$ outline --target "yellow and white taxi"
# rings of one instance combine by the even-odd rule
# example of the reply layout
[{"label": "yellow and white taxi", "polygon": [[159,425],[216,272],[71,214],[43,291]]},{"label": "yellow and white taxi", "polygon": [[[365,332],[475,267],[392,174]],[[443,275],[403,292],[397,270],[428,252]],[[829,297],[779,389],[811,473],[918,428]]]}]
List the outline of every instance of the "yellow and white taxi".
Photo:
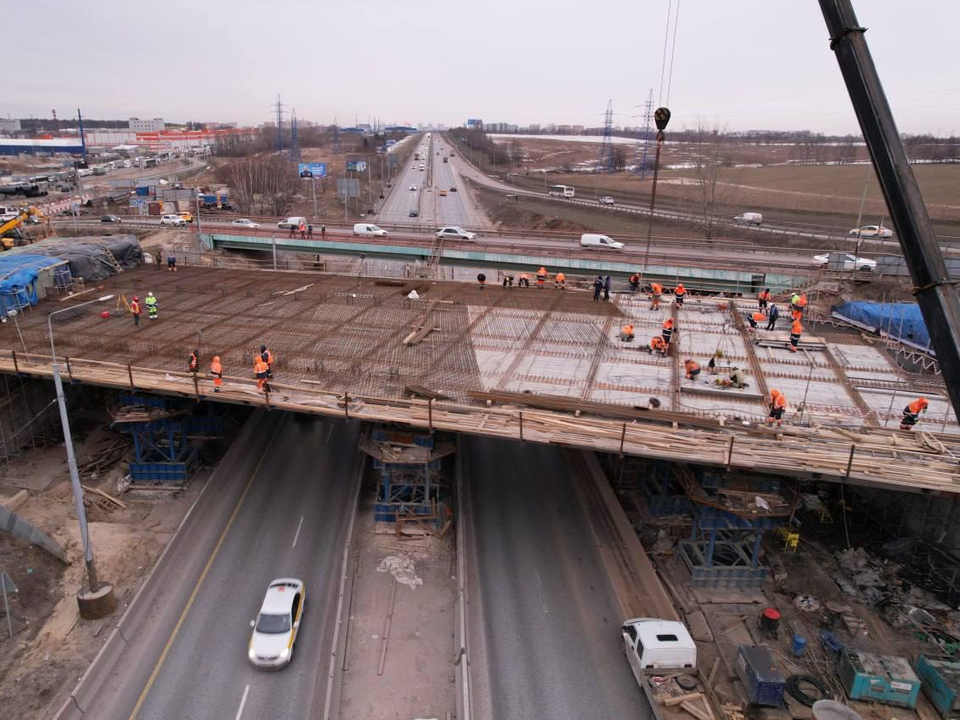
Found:
[{"label": "yellow and white taxi", "polygon": [[291,578],[279,578],[269,584],[259,613],[256,620],[251,620],[250,624],[253,630],[248,647],[248,657],[251,663],[257,667],[278,669],[287,665],[292,658],[294,645],[301,622],[305,600],[305,589],[302,580]]}]

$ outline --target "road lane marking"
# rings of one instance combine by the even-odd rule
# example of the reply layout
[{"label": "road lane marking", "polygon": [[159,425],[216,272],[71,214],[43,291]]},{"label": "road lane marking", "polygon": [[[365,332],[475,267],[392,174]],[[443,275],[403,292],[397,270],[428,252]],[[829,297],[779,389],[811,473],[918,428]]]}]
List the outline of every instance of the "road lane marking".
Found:
[{"label": "road lane marking", "polygon": [[237,713],[234,720],[240,720],[248,695],[250,687],[248,683],[245,688]]},{"label": "road lane marking", "polygon": [[281,421],[277,426],[272,436],[265,446],[261,457],[251,474],[243,491],[235,506],[233,511],[216,544],[163,650],[128,720],[135,720],[143,705],[149,692],[154,684],[191,607],[195,601],[201,587],[206,578],[245,499],[283,423]]},{"label": "road lane marking", "polygon": [[304,516],[301,516],[297,528],[294,539],[293,540],[292,547],[296,548],[297,541],[300,533],[304,518]]},{"label": "road lane marking", "polygon": [[325,442],[328,444],[330,440],[334,427],[332,423],[331,423],[326,440]]},{"label": "road lane marking", "polygon": [[540,574],[538,569],[536,573],[538,587],[542,606],[545,614],[548,614],[548,609],[546,604]]}]

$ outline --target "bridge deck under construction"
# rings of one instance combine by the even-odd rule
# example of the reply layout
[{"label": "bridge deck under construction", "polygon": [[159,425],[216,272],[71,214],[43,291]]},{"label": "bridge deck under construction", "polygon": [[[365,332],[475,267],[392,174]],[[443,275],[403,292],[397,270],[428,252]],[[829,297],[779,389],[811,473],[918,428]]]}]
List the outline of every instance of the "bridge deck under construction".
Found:
[{"label": "bridge deck under construction", "polygon": [[[480,287],[471,283],[348,277],[316,273],[277,272],[184,266],[176,273],[145,267],[106,279],[102,287],[68,298],[50,297],[0,328],[0,371],[50,375],[48,313],[109,292],[118,298],[55,317],[55,344],[63,371],[78,382],[204,397],[214,390],[205,372],[196,380],[186,372],[189,351],[199,347],[205,371],[213,354],[221,357],[226,378],[221,400],[386,421],[774,472],[821,475],[881,485],[960,492],[958,428],[940,382],[909,375],[898,368],[878,341],[825,325],[808,328],[798,354],[786,350],[786,320],[779,331],[753,333],[743,325],[740,311],[754,303],[744,300],[691,298],[680,311],[667,302],[656,312],[641,295],[615,295],[609,302],[593,301],[591,293],[569,289]],[[695,382],[683,378],[682,358],[693,357],[703,366],[716,354],[723,369],[737,365],[748,372],[746,389],[719,389],[706,369]],[[253,356],[262,342],[275,354],[275,389],[267,399],[256,391],[252,373]],[[676,352],[664,359],[643,350],[668,313],[675,317],[679,331]],[[764,428],[766,394],[775,386],[791,401],[782,437]],[[932,401],[920,433],[895,432],[903,406],[920,392]],[[139,329],[117,300],[149,292],[159,297],[159,320],[142,319]],[[619,329],[628,320],[635,326],[636,342],[619,342]]]}]

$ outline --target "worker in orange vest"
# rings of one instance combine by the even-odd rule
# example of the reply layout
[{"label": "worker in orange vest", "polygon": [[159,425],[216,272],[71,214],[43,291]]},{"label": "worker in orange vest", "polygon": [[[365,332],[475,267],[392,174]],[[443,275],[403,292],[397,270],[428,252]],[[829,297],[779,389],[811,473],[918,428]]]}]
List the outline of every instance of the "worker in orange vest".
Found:
[{"label": "worker in orange vest", "polygon": [[140,304],[138,296],[134,296],[130,305],[130,309],[134,319],[135,327],[139,326],[141,315],[142,317],[142,308]]},{"label": "worker in orange vest", "polygon": [[790,342],[789,350],[792,352],[797,352],[800,338],[803,330],[802,325],[799,319],[795,319],[791,327]]},{"label": "worker in orange vest", "polygon": [[545,267],[541,267],[536,274],[536,282],[538,289],[543,289],[545,283],[547,279],[547,271]]},{"label": "worker in orange vest", "polygon": [[189,372],[196,373],[198,370],[200,358],[199,350],[196,349],[191,352],[188,362],[188,366]]},{"label": "worker in orange vest", "polygon": [[929,405],[928,401],[924,397],[921,397],[907,405],[904,409],[900,429],[905,430],[912,430],[912,427],[918,422],[920,414],[926,411]]},{"label": "worker in orange vest", "polygon": [[687,291],[682,283],[678,283],[674,290],[675,300],[676,298],[676,304],[678,308],[682,308],[684,303],[685,298]]},{"label": "worker in orange vest", "polygon": [[223,376],[221,360],[219,356],[214,356],[210,368],[210,372],[214,379],[214,392],[219,393],[222,386],[222,374]]},{"label": "worker in orange vest", "polygon": [[664,320],[662,327],[662,336],[668,350],[674,331],[674,323],[671,317]]},{"label": "worker in orange vest", "polygon": [[660,310],[660,304],[663,288],[659,283],[653,282],[651,284],[650,297],[652,310]]},{"label": "worker in orange vest", "polygon": [[758,323],[767,321],[767,317],[762,311],[757,311],[747,315],[747,319],[751,329],[755,331],[758,327]]},{"label": "worker in orange vest", "polygon": [[769,288],[766,289],[758,293],[758,305],[761,310],[766,308],[772,296]]},{"label": "worker in orange vest", "polygon": [[565,288],[565,276],[563,272],[558,272],[555,277],[555,288],[561,289],[561,290]]},{"label": "worker in orange vest", "polygon": [[701,371],[700,365],[695,361],[689,358],[684,360],[685,375],[688,380],[695,380]]},{"label": "worker in orange vest", "polygon": [[272,372],[272,368],[273,358],[272,354],[267,348],[266,344],[261,344],[260,349],[260,355],[262,359],[267,365],[267,377],[271,379],[273,378]]},{"label": "worker in orange vest", "polygon": [[639,273],[633,273],[629,278],[629,283],[631,292],[637,292],[639,289],[640,281],[641,277]]},{"label": "worker in orange vest", "polygon": [[634,327],[632,324],[628,323],[622,327],[619,337],[621,341],[627,342],[631,342],[635,338]]},{"label": "worker in orange vest", "polygon": [[267,394],[270,390],[268,382],[268,372],[269,368],[267,362],[259,355],[255,357],[254,370],[257,380],[257,389]]},{"label": "worker in orange vest", "polygon": [[651,353],[655,352],[665,356],[667,349],[667,345],[662,336],[653,336],[649,343],[649,348]]},{"label": "worker in orange vest", "polygon": [[768,419],[768,424],[776,423],[778,427],[782,427],[782,418],[787,405],[787,401],[785,397],[779,390],[773,389],[770,394],[770,411]]}]

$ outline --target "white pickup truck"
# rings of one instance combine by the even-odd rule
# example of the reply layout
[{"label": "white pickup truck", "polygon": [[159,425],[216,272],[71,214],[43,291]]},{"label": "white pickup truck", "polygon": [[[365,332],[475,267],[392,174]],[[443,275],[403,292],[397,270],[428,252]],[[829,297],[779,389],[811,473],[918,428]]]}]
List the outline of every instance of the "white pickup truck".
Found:
[{"label": "white pickup truck", "polygon": [[654,717],[658,720],[674,717],[689,720],[699,714],[721,720],[726,717],[712,688],[697,667],[697,646],[682,622],[652,618],[634,618],[623,622],[621,630],[624,651],[636,679],[647,697]]}]

